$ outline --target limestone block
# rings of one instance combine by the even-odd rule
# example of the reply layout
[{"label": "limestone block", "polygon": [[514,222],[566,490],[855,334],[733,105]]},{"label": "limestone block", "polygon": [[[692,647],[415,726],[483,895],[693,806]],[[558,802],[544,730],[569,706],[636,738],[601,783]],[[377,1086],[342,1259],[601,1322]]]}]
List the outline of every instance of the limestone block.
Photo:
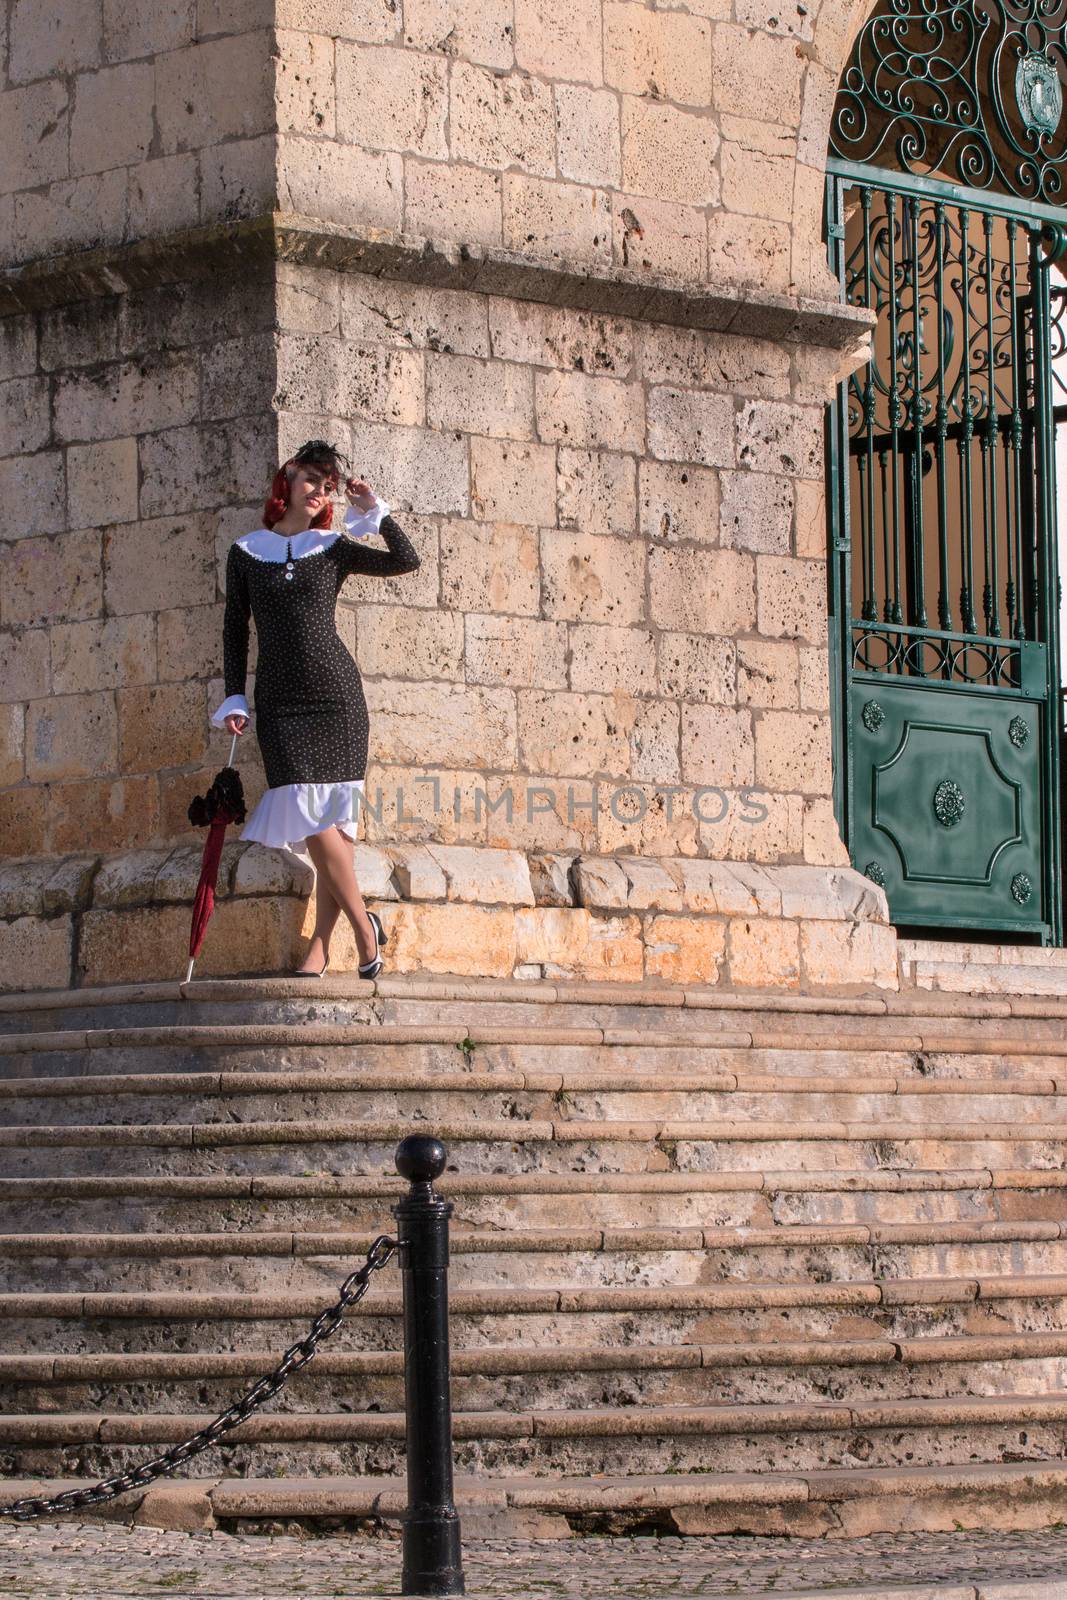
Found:
[{"label": "limestone block", "polygon": [[[229,859],[232,870],[232,895],[271,894],[305,896],[313,890],[316,876],[314,867],[301,862],[284,851],[271,849],[255,843],[240,842],[240,829],[234,827],[233,832],[233,855]],[[169,866],[169,862],[157,878],[157,894]],[[231,847],[229,841],[224,848],[224,859],[228,858]]]},{"label": "limestone block", "polygon": [[645,971],[648,978],[657,978],[669,983],[715,984],[720,981],[725,953],[726,927],[723,923],[704,918],[695,919],[678,916],[658,915],[649,920],[645,927]]},{"label": "limestone block", "polygon": [[643,948],[639,918],[635,916],[595,917],[583,909],[538,908],[515,913],[515,960],[524,962],[535,961],[543,963],[545,977],[571,977],[602,981],[639,982],[643,976]]},{"label": "limestone block", "polygon": [[622,184],[621,143],[618,97],[610,91],[571,83],[559,83],[555,86],[556,132],[560,171],[563,176],[579,183],[618,189]]},{"label": "limestone block", "polygon": [[340,296],[340,333],[343,341],[394,346],[403,350],[442,349],[458,354],[486,357],[490,354],[489,313],[495,305],[509,303],[493,297],[379,278],[363,273],[348,273],[319,286],[320,273],[309,277],[302,267],[288,283],[283,279],[279,288],[281,326],[295,329],[298,316],[303,331],[332,334],[337,326],[337,313],[332,304],[335,290]]},{"label": "limestone block", "polygon": [[[189,905],[141,906],[113,910],[93,909],[82,916],[77,969],[77,986],[184,979],[188,958],[190,911]],[[216,907],[195,965],[195,977],[204,978],[275,972],[290,965],[299,936],[304,909],[297,899],[281,895],[221,900]]]},{"label": "limestone block", "polygon": [[488,296],[488,317],[493,355],[503,360],[529,363],[533,365],[607,374],[622,379],[632,375],[634,363],[634,326],[630,319],[500,296]]},{"label": "limestone block", "polygon": [[653,456],[663,459],[692,462],[715,467],[732,467],[735,459],[735,407],[731,396],[657,385],[650,390],[648,398],[648,423],[649,451]]},{"label": "limestone block", "polygon": [[644,622],[644,549],[635,541],[563,531],[545,534],[542,543],[542,581],[543,609],[545,616],[589,623],[634,624]]},{"label": "limestone block", "polygon": [[634,910],[679,911],[683,906],[683,891],[670,859],[657,861],[634,856],[621,856],[616,858],[626,877],[628,886],[626,905]]},{"label": "limestone block", "polygon": [[502,191],[504,248],[519,253],[524,252],[568,264],[595,263],[610,266],[612,254],[610,198],[608,192],[569,182],[563,183],[510,171],[504,174]]},{"label": "limestone block", "polygon": [[537,428],[541,439],[571,445],[641,452],[644,440],[644,398],[641,386],[608,377],[577,372],[538,371],[535,376]]},{"label": "limestone block", "polygon": [[[0,321],[0,370],[8,377],[34,374],[38,364],[38,333],[34,317],[28,314],[12,314]],[[46,314],[42,314],[42,322]]]},{"label": "limestone block", "polygon": [[825,563],[818,561],[802,561],[787,557],[761,555],[756,557],[759,632],[764,635],[802,639],[814,644],[821,644],[826,640],[827,622]]},{"label": "limestone block", "polygon": [[580,849],[596,850],[602,810],[598,800],[598,791],[594,783],[576,777],[565,782],[538,782],[521,773],[513,773],[500,777],[492,776],[480,783],[474,797],[480,806],[479,821],[483,816],[486,841],[492,846],[564,851]]},{"label": "limestone block", "polygon": [[110,300],[88,299],[55,306],[41,312],[40,335],[40,368],[52,372],[75,366],[112,361],[122,352],[121,334],[127,307],[120,307],[119,297]]},{"label": "limestone block", "polygon": [[731,787],[755,781],[755,746],[752,734],[752,713],[727,706],[685,706],[681,707],[681,773],[688,783]]},{"label": "limestone block", "polygon": [[[568,644],[566,624],[502,615],[481,615],[469,613],[460,621],[466,633],[462,656],[466,682],[551,688],[566,688],[568,683],[567,666]],[[604,685],[580,684],[574,679],[572,687],[591,687]],[[573,643],[577,662],[577,640]]]},{"label": "limestone block", "polygon": [[155,237],[197,225],[201,221],[197,180],[198,153],[188,152],[145,161],[128,173],[129,236],[134,239]]},{"label": "limestone block", "polygon": [[576,624],[570,628],[570,647],[571,653],[570,686],[577,691],[606,692],[620,691],[634,696],[657,694],[656,659],[656,637],[652,632],[635,628]]},{"label": "limestone block", "polygon": [[475,437],[470,440],[470,499],[472,514],[481,521],[497,521],[534,525],[554,526],[556,514],[556,455],[553,446],[545,444],[518,443]]},{"label": "limestone block", "polygon": [[[628,773],[630,761],[630,734],[636,715],[636,703],[627,704],[607,695],[519,689],[517,696],[519,751],[527,771],[585,778],[591,772]],[[561,727],[566,729],[566,738],[561,741]]]},{"label": "limestone block", "polygon": [[201,685],[191,681],[183,683],[127,686],[115,690],[118,724],[117,768],[122,772],[152,772],[202,761],[206,755],[207,738]]},{"label": "limestone block", "polygon": [[849,920],[888,923],[889,915],[885,893],[860,873],[849,868],[832,870],[815,866],[783,864],[768,870],[782,892],[782,916],[833,921]]},{"label": "limestone block", "polygon": [[55,692],[60,694],[106,689],[128,684],[149,684],[156,681],[157,671],[154,619],[148,615],[69,623],[57,622],[52,629],[52,661]]},{"label": "limestone block", "polygon": [[0,786],[9,786],[19,783],[25,774],[25,706],[21,704],[0,704]]},{"label": "limestone block", "polygon": [[101,536],[94,528],[57,537],[22,538],[10,546],[5,558],[3,614],[6,624],[24,628],[52,622],[59,624],[81,618],[98,618],[102,611]]},{"label": "limestone block", "polygon": [[[24,88],[13,88],[0,95],[0,137],[5,154],[3,189],[5,193],[51,183],[68,176],[69,116],[70,97],[66,85],[45,72],[38,75],[45,80]],[[17,81],[15,62],[11,61],[11,79]],[[27,6],[21,14],[27,19],[32,13]]]},{"label": "limestone block", "polygon": [[124,617],[142,611],[165,611],[177,606],[209,605],[216,597],[216,569],[214,565],[214,521],[209,514],[182,517],[160,517],[116,528],[109,535],[104,553],[104,595],[109,613]]},{"label": "limestone block", "polygon": [[43,627],[0,631],[0,702],[11,704],[20,701],[46,696],[50,690],[49,649],[49,630]]},{"label": "limestone block", "polygon": [[705,19],[675,11],[647,11],[641,6],[608,2],[604,7],[604,81],[629,95],[654,95],[682,105],[708,107],[711,101],[711,28]]},{"label": "limestone block", "polygon": [[641,533],[647,539],[660,539],[673,543],[680,540],[712,545],[720,541],[720,474],[714,469],[688,464],[642,460],[639,467]]},{"label": "limestone block", "polygon": [[[54,850],[78,850],[89,844],[102,851],[115,851],[137,847],[146,840],[160,836],[161,826],[166,826],[166,836],[173,836],[174,829],[161,821],[160,781],[155,773],[135,777],[95,779],[48,784],[47,792],[38,794],[43,819],[47,813],[50,843]],[[182,827],[188,800],[195,789],[195,778],[184,772],[180,776],[182,804],[176,825]],[[91,819],[91,835],[87,839],[87,819]],[[212,774],[205,777],[210,784]]]},{"label": "limestone block", "polygon": [[570,870],[574,857],[559,853],[533,851],[528,856],[531,884],[536,905],[569,906],[574,903],[574,893],[570,880]]},{"label": "limestone block", "polygon": [[640,374],[650,382],[699,389],[709,389],[731,395],[779,397],[789,393],[791,365],[788,347],[764,339],[643,321],[636,330],[636,348]]},{"label": "limestone block", "polygon": [[[477,0],[406,0],[403,15],[404,43],[417,49],[440,51],[444,56],[469,60],[490,67],[508,69],[514,65],[514,28],[510,19],[510,10],[499,12]],[[380,0],[379,8],[384,14],[387,8],[387,0]]]},{"label": "limestone block", "polygon": [[[240,416],[249,410],[249,395],[269,395],[276,387],[284,389],[296,410],[308,400],[307,390],[294,387],[299,383],[312,386],[311,394],[325,411],[337,400],[336,378],[331,360],[332,350],[323,351],[321,347],[305,348],[310,341],[276,336],[272,331],[262,331],[214,341],[202,354],[202,418],[206,420]],[[299,365],[299,375],[294,377],[293,366]],[[150,503],[151,510],[165,508]],[[335,386],[326,388],[332,377]],[[297,347],[294,361],[293,346]]]},{"label": "limestone block", "polygon": [[464,676],[464,616],[443,610],[426,611],[419,608],[393,605],[379,606],[364,604],[359,609],[359,655],[361,671],[367,675],[385,677],[402,675],[414,679],[429,678],[462,680]]},{"label": "limestone block", "polygon": [[734,984],[747,987],[781,987],[795,989],[799,984],[799,932],[797,923],[780,919],[761,918],[747,919],[733,918],[728,926],[729,968],[730,981]]},{"label": "limestone block", "polygon": [[[722,204],[727,210],[749,216],[763,217],[787,223],[792,220],[794,199],[795,141],[789,132],[779,128],[772,147],[780,154],[759,147],[764,141],[743,136],[735,138],[726,137],[725,128],[720,157],[722,180]],[[763,124],[746,123],[746,127],[764,128]]]},{"label": "limestone block", "polygon": [[196,421],[199,410],[199,371],[195,354],[160,350],[140,361],[111,363],[101,371],[85,372],[75,369],[59,373],[56,379],[54,427],[57,439],[67,443],[124,438]]},{"label": "limestone block", "polygon": [[560,446],[558,463],[558,483],[559,525],[563,528],[577,528],[591,534],[633,533],[636,521],[636,466],[632,457],[607,451],[591,451],[570,449]]},{"label": "limestone block", "polygon": [[806,919],[801,922],[801,956],[808,983],[818,987],[863,985],[895,990],[898,986],[895,930],[888,926],[823,920],[811,921]]},{"label": "limestone block", "polygon": [[737,417],[738,463],[755,470],[782,473],[802,479],[820,477],[823,469],[824,426],[822,409],[782,401],[755,400],[744,403]]},{"label": "limestone block", "polygon": [[[202,864],[203,850],[207,834],[206,829],[197,829],[198,840],[197,844],[176,846],[159,865],[147,899],[154,904],[183,904],[191,908],[196,895]],[[219,865],[216,887],[217,900],[230,894],[233,870],[242,856],[250,847],[240,842],[238,825],[231,825],[227,832]]]},{"label": "limestone block", "polygon": [[426,845],[426,851],[444,874],[446,885],[445,898],[482,904],[493,903],[531,905],[536,904],[525,852],[517,850],[498,850],[434,844]]},{"label": "limestone block", "polygon": [[431,239],[499,246],[503,243],[502,179],[498,172],[446,162],[425,161],[409,156],[403,160],[403,228],[406,233]]},{"label": "limestone block", "polygon": [[719,145],[718,126],[704,114],[691,112],[669,104],[627,95],[622,98],[621,112],[623,188],[633,195],[648,195],[681,204],[697,206],[717,206],[720,201],[720,180],[716,161]]},{"label": "limestone block", "polygon": [[780,909],[780,897],[769,879],[759,869],[741,863],[682,857],[672,863],[681,883],[684,908],[689,911],[730,915],[769,913],[777,914]]},{"label": "limestone block", "polygon": [[[402,222],[405,159],[398,152],[379,152],[340,142],[287,134],[263,142],[277,164],[268,172],[272,187],[275,182],[294,213],[344,225],[353,223],[353,196],[358,196],[358,220],[364,226],[399,230]],[[208,177],[205,199],[214,215],[235,203],[234,190],[251,195],[257,207],[262,204],[268,174],[262,171],[255,140],[206,152],[203,159]]]},{"label": "limestone block", "polygon": [[820,714],[770,710],[757,717],[755,732],[755,781],[777,792],[798,791],[809,794],[829,794],[831,787],[831,733],[828,716]]},{"label": "limestone block", "polygon": [[[46,832],[52,793],[26,786],[0,791],[0,836],[4,840],[5,855],[14,858],[39,854],[47,845]],[[65,841],[61,848],[75,848],[76,844],[85,845],[83,820],[75,843]]]},{"label": "limestone block", "polygon": [[[681,778],[679,750],[680,708],[669,702],[653,698],[636,702],[630,736],[631,761],[628,773],[635,782],[627,791],[611,796],[611,811],[618,816],[630,816],[635,804],[636,786],[642,784],[677,783]],[[624,706],[623,689],[615,691]]]},{"label": "limestone block", "polygon": [[336,117],[338,138],[361,147],[411,152],[427,158],[446,160],[449,152],[446,127],[448,67],[446,61],[428,53],[390,45],[351,45],[339,40],[335,50],[337,87]]},{"label": "limestone block", "polygon": [[599,83],[603,81],[601,0],[515,0],[515,53],[518,66],[538,77]]},{"label": "limestone block", "polygon": [[554,170],[554,118],[550,85],[519,74],[498,75],[472,63],[456,61],[451,72],[449,121],[452,159],[479,167],[500,170],[516,165],[526,171],[551,176]]},{"label": "limestone block", "polygon": [[[400,13],[393,0],[267,0],[267,5],[273,8],[276,25],[310,33],[319,33],[332,38],[371,42],[382,42],[399,36],[402,24]],[[219,5],[229,10],[234,0],[210,0],[211,5]],[[261,6],[265,0],[249,0],[252,5]],[[269,22],[269,14],[262,20]]]},{"label": "limestone block", "polygon": [[72,175],[99,172],[121,165],[136,166],[147,157],[153,140],[153,114],[156,70],[153,61],[123,63],[79,75],[76,98],[70,120],[70,155]]},{"label": "limestone block", "polygon": [[82,909],[89,904],[93,883],[99,860],[96,855],[76,855],[60,861],[43,886],[41,899],[43,913],[47,918],[64,912]]},{"label": "limestone block", "polygon": [[427,420],[431,427],[512,439],[530,439],[533,433],[533,376],[529,369],[519,364],[499,360],[488,362],[473,357],[431,352],[426,355],[426,392]]},{"label": "limestone block", "polygon": [[67,452],[69,525],[76,528],[92,528],[107,523],[134,521],[138,515],[138,447],[136,437],[99,441],[90,446],[71,446]]},{"label": "limestone block", "polygon": [[[299,132],[331,139],[337,136],[335,80],[335,41],[318,33],[279,28],[277,32],[277,72],[275,94],[277,126],[281,133]],[[340,62],[338,58],[336,77],[340,76]]]},{"label": "limestone block", "polygon": [[390,849],[393,865],[392,874],[402,898],[412,900],[443,900],[448,898],[448,879],[444,868],[427,845],[398,846]]},{"label": "limestone block", "polygon": [[480,768],[513,768],[517,759],[515,701],[511,689],[474,685],[369,681],[365,686],[370,717],[375,728],[377,758],[384,762],[433,762]]},{"label": "limestone block", "polygon": [[[437,972],[484,977],[511,977],[517,958],[516,915],[509,909],[494,910],[456,902],[445,905],[400,905],[382,919],[389,937],[390,969],[394,972]],[[540,914],[532,909],[518,912],[519,918]]]},{"label": "limestone block", "polygon": [[[397,514],[400,507],[420,513],[467,513],[472,476],[473,442],[469,459],[466,440],[417,427],[393,427],[371,421],[360,421],[358,436],[362,470],[368,481],[377,486]],[[518,450],[533,447],[504,446]]]},{"label": "limestone block", "polygon": [[[196,19],[190,7],[161,8],[154,0],[104,0],[105,43],[104,58],[110,60],[130,60],[179,48],[192,42],[196,34]],[[202,31],[212,33],[221,27],[223,13],[232,24],[245,24],[240,11],[235,11],[234,0],[207,0],[200,8],[199,23]],[[252,0],[253,6],[262,13],[264,0]],[[260,17],[246,21],[248,26],[267,19]]]},{"label": "limestone block", "polygon": [[661,693],[681,701],[731,705],[737,696],[737,647],[732,639],[711,637],[702,634],[663,631],[659,634],[657,677]]},{"label": "limestone block", "polygon": [[747,706],[774,708],[794,708],[798,706],[799,689],[798,678],[798,651],[795,645],[787,642],[779,643],[754,639],[741,639],[737,645],[737,690],[739,704]]},{"label": "limestone block", "polygon": [[803,847],[805,860],[814,864],[833,865],[847,865],[849,859],[834,812],[832,799],[826,798],[811,798],[804,801],[803,834]]},{"label": "limestone block", "polygon": [[796,556],[825,559],[828,547],[828,531],[824,489],[822,484],[811,480],[799,480],[795,486],[796,509],[795,526],[795,552]]},{"label": "limestone block", "polygon": [[828,711],[830,704],[830,670],[827,649],[820,647],[800,648],[799,655],[799,674],[800,704],[805,709]]},{"label": "limestone block", "polygon": [[118,761],[119,723],[113,694],[108,691],[68,695],[53,695],[46,700],[31,701],[27,708],[26,735],[27,778],[36,782],[114,773]]},{"label": "limestone block", "polygon": [[50,436],[48,381],[42,377],[28,376],[0,382],[0,451],[9,456],[32,452],[52,442]]},{"label": "limestone block", "polygon": [[750,631],[756,623],[755,569],[752,557],[744,553],[714,549],[697,549],[685,546],[672,549],[653,548],[648,552],[651,619],[656,625],[690,632],[734,636]]},{"label": "limestone block", "polygon": [[721,789],[706,796],[700,812],[699,845],[700,851],[718,860],[771,863],[801,855],[803,798],[792,794],[780,795],[746,788],[739,790]]},{"label": "limestone block", "polygon": [[791,290],[791,255],[792,237],[790,225],[766,219],[743,217],[721,208],[710,212],[707,217],[707,276],[709,281],[721,287],[729,285],[759,285],[767,291],[785,293]]},{"label": "limestone block", "polygon": [[14,253],[21,262],[66,250],[90,250],[122,238],[126,223],[126,167],[118,166],[108,173],[94,173],[86,178],[61,179],[46,189],[29,189],[14,197]]},{"label": "limestone block", "polygon": [[630,889],[630,881],[620,860],[614,857],[594,857],[579,855],[573,863],[572,876],[576,884],[579,903],[583,906],[604,909],[621,909],[627,906]]},{"label": "limestone block", "polygon": [[539,608],[538,535],[534,528],[502,522],[473,522],[448,519],[441,522],[441,603],[460,613],[495,613],[503,616],[536,615]]},{"label": "limestone block", "polygon": [[265,28],[256,32],[200,40],[184,48],[167,53],[167,72],[155,75],[155,112],[160,154],[219,145],[229,140],[245,139],[270,132],[275,118],[274,72],[270,46],[271,32]]},{"label": "limestone block", "polygon": [[31,455],[19,455],[0,462],[0,494],[5,504],[14,504],[23,508],[21,516],[5,520],[0,533],[0,540],[8,541],[26,536],[66,531],[67,523],[63,506],[65,491],[64,455],[62,451],[43,449]]},{"label": "limestone block", "polygon": [[[159,681],[184,679],[188,675],[190,662],[195,661],[215,671],[218,693],[210,685],[205,707],[205,715],[224,699],[222,672],[222,617],[224,608],[220,605],[201,605],[157,612],[155,618],[158,656],[157,669]],[[249,663],[250,668],[249,687],[254,679],[255,650],[250,639]],[[255,519],[250,519],[249,526],[254,524]]]},{"label": "limestone block", "polygon": [[772,474],[729,471],[721,473],[721,536],[723,545],[757,552],[789,554],[791,549],[794,509],[794,485],[790,478]]},{"label": "limestone block", "polygon": [[93,884],[93,909],[97,911],[148,905],[152,902],[156,876],[172,854],[171,848],[157,848],[131,850],[103,858]]},{"label": "limestone block", "polygon": [[706,216],[703,208],[678,204],[653,197],[624,192],[611,194],[614,260],[625,267],[646,272],[667,274],[690,282],[704,279],[707,263]]},{"label": "limestone block", "polygon": [[54,863],[46,858],[24,861],[0,861],[0,917],[11,919],[19,917],[39,917],[43,915],[44,889],[54,870]]},{"label": "limestone block", "polygon": [[794,126],[800,118],[801,93],[805,61],[790,38],[774,36],[765,32],[753,32],[747,27],[722,24],[715,29],[713,44],[713,101],[719,113],[755,118],[765,118],[768,108],[768,86],[773,84],[773,105],[778,120],[787,126]]},{"label": "limestone block", "polygon": [[40,989],[67,989],[70,985],[71,961],[73,941],[73,920],[68,914],[44,920],[34,915],[0,922],[0,986],[4,992],[34,991]]}]

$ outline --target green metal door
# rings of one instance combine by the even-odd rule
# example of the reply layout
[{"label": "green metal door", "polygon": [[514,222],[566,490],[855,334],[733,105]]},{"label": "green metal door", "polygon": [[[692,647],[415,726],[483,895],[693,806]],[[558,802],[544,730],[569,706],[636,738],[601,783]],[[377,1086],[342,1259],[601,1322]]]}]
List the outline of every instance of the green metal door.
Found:
[{"label": "green metal door", "polygon": [[[1009,117],[1002,92],[1002,52],[1015,20],[1000,0],[894,0],[863,29],[839,94],[828,183],[828,245],[844,299],[877,313],[870,361],[841,385],[831,424],[832,633],[835,674],[835,786],[838,811],[855,866],[885,888],[894,922],[904,926],[1004,932],[1045,942],[1061,941],[1057,584],[1053,379],[1053,263],[1062,250],[1065,211],[1045,198],[1059,183],[1034,167],[1034,148],[1048,158],[1050,134],[1029,138],[1017,100]],[[1032,79],[1045,94],[1042,114],[1049,123],[1060,61],[1036,30],[1011,54],[1017,86]],[[967,19],[975,32],[948,57],[936,56],[937,21]],[[841,153],[882,156],[890,148],[904,170],[891,170]],[[1005,128],[1029,149],[1013,165]],[[1005,178],[1006,173],[1030,188],[1024,199]],[[943,175],[954,159],[962,184]],[[981,55],[995,33],[1002,50]]]}]

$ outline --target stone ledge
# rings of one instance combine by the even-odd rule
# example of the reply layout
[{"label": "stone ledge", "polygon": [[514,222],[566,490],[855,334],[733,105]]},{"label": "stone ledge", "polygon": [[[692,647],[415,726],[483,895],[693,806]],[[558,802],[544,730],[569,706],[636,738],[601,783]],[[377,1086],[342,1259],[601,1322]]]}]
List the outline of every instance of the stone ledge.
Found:
[{"label": "stone ledge", "polygon": [[431,240],[422,236],[370,228],[356,229],[296,214],[274,211],[252,218],[177,231],[161,237],[35,259],[0,269],[0,316],[192,278],[285,261],[551,305],[665,324],[842,350],[860,346],[876,322],[873,315],[858,307],[801,296],[787,296],[754,286],[716,286],[619,267],[604,269],[589,263],[544,261],[497,247]]},{"label": "stone ledge", "polygon": [[[897,989],[896,941],[883,892],[850,868],[768,866],[690,858],[594,857],[421,843],[378,847],[355,844],[356,875],[367,900],[379,910],[388,936],[387,969],[392,973],[446,974],[469,978],[720,985],[746,990]],[[191,909],[200,868],[200,848],[184,845],[94,857],[12,862],[0,867],[0,967],[6,993],[179,978],[185,967]],[[314,872],[291,856],[233,839],[223,850],[216,908],[195,969],[200,978],[287,974],[312,929]],[[331,971],[354,973],[359,959],[351,929],[343,918],[332,940]]]}]

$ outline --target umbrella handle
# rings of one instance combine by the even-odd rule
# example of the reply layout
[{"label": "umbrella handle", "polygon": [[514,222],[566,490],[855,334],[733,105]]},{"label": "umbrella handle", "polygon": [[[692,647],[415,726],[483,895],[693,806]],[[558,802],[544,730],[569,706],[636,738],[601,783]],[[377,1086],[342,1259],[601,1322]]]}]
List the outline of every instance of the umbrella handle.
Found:
[{"label": "umbrella handle", "polygon": [[234,763],[234,755],[238,739],[238,735],[235,731],[232,736],[231,748],[228,760],[227,765],[232,767]]}]

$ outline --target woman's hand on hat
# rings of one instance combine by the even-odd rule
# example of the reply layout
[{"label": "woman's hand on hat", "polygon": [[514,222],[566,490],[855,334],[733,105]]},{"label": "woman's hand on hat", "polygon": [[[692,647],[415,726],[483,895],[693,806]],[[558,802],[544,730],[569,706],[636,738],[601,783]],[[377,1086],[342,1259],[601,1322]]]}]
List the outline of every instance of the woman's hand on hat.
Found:
[{"label": "woman's hand on hat", "polygon": [[367,482],[361,478],[351,477],[346,480],[346,495],[350,505],[364,512],[373,510],[377,503],[377,498]]}]

